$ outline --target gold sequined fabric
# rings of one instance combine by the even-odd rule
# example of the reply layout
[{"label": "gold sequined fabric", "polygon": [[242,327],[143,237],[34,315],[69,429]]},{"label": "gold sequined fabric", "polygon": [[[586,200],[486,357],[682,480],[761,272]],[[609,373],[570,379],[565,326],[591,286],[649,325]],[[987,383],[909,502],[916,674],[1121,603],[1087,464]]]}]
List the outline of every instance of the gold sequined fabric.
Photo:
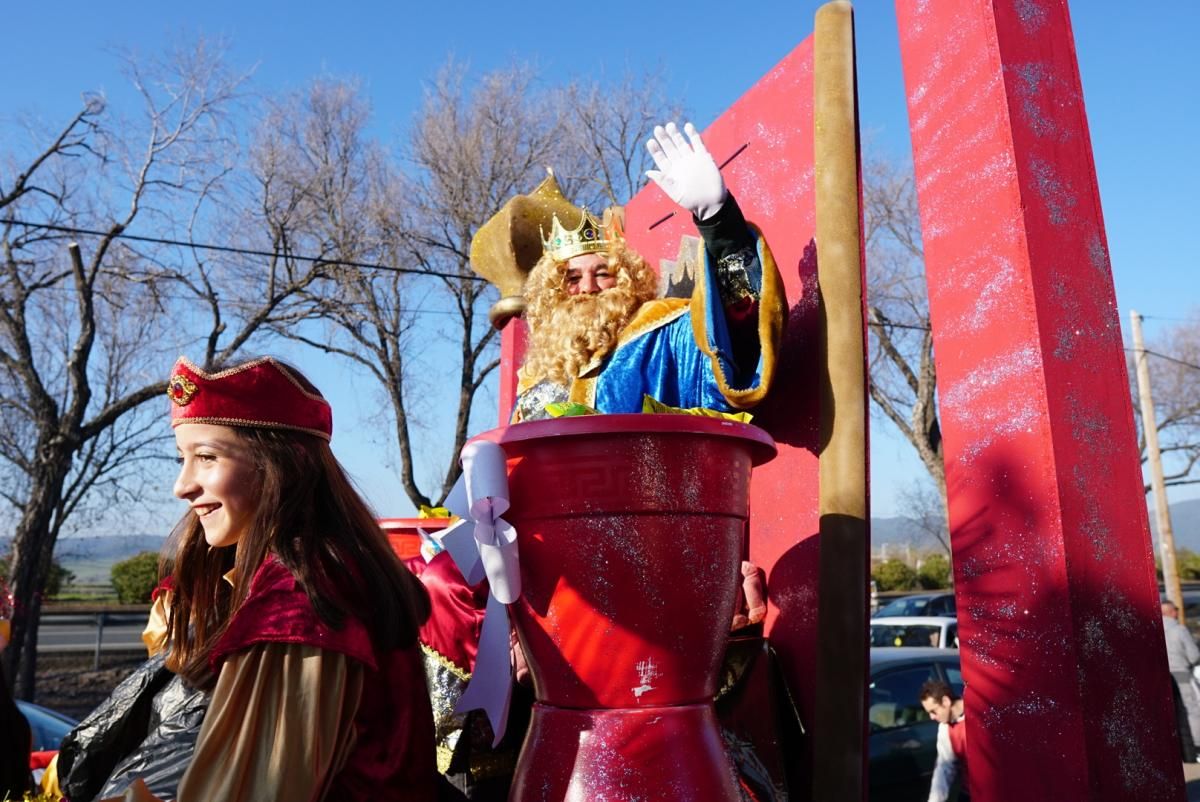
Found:
[{"label": "gold sequined fabric", "polygon": [[424,666],[433,714],[438,771],[444,775],[448,771],[465,724],[465,715],[454,713],[454,706],[463,694],[470,675],[456,666],[446,658],[422,643]]}]

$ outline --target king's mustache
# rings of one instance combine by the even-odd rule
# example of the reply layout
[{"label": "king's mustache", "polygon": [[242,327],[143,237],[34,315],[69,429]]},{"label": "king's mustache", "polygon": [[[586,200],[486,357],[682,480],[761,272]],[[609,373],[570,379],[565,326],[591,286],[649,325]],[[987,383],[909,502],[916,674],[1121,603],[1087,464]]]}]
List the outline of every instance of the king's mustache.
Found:
[{"label": "king's mustache", "polygon": [[627,306],[631,300],[628,293],[618,288],[609,288],[596,293],[583,293],[575,295],[563,295],[559,307],[567,309],[574,313],[588,312],[593,313],[602,308],[610,309]]}]

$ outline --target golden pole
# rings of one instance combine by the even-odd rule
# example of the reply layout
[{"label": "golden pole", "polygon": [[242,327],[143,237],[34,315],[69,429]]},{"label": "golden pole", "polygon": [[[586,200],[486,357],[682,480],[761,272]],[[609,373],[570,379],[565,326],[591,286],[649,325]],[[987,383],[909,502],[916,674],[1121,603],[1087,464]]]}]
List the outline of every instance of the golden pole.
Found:
[{"label": "golden pole", "polygon": [[821,414],[819,595],[815,708],[812,726],[814,749],[813,799],[817,802],[842,802],[865,799],[865,704],[868,666],[867,628],[869,541],[868,537],[866,364],[864,344],[863,271],[860,226],[860,183],[852,6],[844,0],[823,5],[816,13],[814,31],[814,130],[816,237],[825,361]]}]

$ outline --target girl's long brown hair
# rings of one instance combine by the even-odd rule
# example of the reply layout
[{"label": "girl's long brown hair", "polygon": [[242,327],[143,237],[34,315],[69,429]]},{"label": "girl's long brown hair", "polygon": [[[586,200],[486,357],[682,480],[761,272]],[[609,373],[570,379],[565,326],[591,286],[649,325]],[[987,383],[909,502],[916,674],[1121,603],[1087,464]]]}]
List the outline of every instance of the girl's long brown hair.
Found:
[{"label": "girl's long brown hair", "polygon": [[[170,646],[168,665],[194,685],[208,688],[216,681],[208,662],[213,649],[247,594],[256,569],[273,553],[299,581],[321,620],[338,629],[349,615],[359,620],[369,629],[375,649],[383,651],[410,646],[416,641],[418,628],[430,615],[430,600],[419,580],[400,563],[375,518],[322,438],[296,431],[238,427],[233,429],[252,455],[261,480],[259,503],[251,525],[234,549],[209,547],[196,514],[190,511],[177,524],[167,545],[174,545],[174,582],[168,627]],[[233,586],[221,577],[236,568]],[[292,371],[307,388],[316,389]]]}]

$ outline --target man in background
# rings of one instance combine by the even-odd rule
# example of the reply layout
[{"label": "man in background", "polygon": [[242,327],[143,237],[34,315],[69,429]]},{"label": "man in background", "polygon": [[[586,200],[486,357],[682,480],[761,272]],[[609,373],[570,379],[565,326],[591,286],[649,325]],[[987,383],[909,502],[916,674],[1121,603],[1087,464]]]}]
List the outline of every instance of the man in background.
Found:
[{"label": "man in background", "polygon": [[1200,732],[1200,698],[1193,683],[1192,668],[1200,663],[1200,650],[1186,627],[1180,622],[1178,609],[1174,603],[1165,600],[1161,606],[1169,670],[1175,682],[1187,713],[1186,720],[1178,722],[1181,731],[1185,726],[1189,729],[1193,743]]},{"label": "man in background", "polygon": [[938,679],[930,679],[922,685],[919,696],[922,706],[932,720],[938,722],[937,753],[928,800],[932,802],[946,802],[951,799],[968,800],[965,712],[963,702],[946,682]]}]

